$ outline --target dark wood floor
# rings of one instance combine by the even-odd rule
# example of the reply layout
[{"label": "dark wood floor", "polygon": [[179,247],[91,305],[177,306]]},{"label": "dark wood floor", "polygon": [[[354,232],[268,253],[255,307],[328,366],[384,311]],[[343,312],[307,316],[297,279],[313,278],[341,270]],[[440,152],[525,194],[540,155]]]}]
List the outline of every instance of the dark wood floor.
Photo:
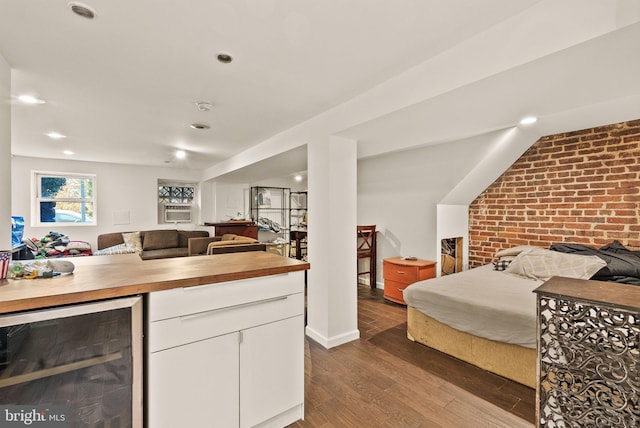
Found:
[{"label": "dark wood floor", "polygon": [[358,322],[361,339],[327,350],[308,338],[305,365],[305,420],[295,423],[290,427],[475,427],[497,427],[512,428],[533,426],[535,410],[535,390],[479,369],[419,344],[409,341],[406,337],[406,307],[383,300],[381,290],[372,290],[364,286],[358,286]]}]

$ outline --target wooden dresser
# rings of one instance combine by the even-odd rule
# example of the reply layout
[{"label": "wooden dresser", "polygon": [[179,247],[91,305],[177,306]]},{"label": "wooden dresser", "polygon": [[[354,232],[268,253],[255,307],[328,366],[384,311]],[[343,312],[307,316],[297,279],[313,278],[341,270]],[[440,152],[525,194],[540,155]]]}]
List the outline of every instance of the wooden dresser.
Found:
[{"label": "wooden dresser", "polygon": [[401,257],[388,258],[383,260],[384,298],[400,304],[407,305],[403,298],[403,290],[409,285],[415,282],[428,279],[435,277],[436,262],[424,260],[406,260]]},{"label": "wooden dresser", "polygon": [[241,236],[246,236],[254,239],[258,239],[258,225],[252,221],[228,221],[230,222],[214,223],[205,222],[205,226],[214,226],[214,236],[221,236],[225,234],[233,234]]}]

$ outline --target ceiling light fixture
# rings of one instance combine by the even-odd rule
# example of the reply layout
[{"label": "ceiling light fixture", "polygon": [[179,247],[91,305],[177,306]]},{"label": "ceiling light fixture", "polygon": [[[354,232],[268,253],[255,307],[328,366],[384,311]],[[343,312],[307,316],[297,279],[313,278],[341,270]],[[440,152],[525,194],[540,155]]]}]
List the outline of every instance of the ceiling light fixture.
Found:
[{"label": "ceiling light fixture", "polygon": [[176,158],[179,159],[185,159],[187,154],[186,153],[184,150],[176,150],[175,155]]},{"label": "ceiling light fixture", "polygon": [[528,125],[537,122],[538,118],[537,117],[529,116],[531,117],[526,117],[522,119],[521,119],[519,123],[522,125]]},{"label": "ceiling light fixture", "polygon": [[36,97],[31,95],[24,94],[19,96],[18,95],[18,100],[26,104],[30,104],[34,105],[39,104],[44,104],[45,102],[44,100],[37,98]]},{"label": "ceiling light fixture", "polygon": [[302,181],[303,178],[302,175],[298,174],[294,176],[295,181],[299,182]]},{"label": "ceiling light fixture", "polygon": [[213,104],[209,102],[200,101],[202,102],[197,102],[195,103],[198,110],[202,112],[207,112],[211,110],[213,106]]},{"label": "ceiling light fixture", "polygon": [[63,154],[70,156],[76,154],[73,151],[69,150],[65,150],[64,149]]},{"label": "ceiling light fixture", "polygon": [[53,139],[61,139],[66,138],[66,136],[57,132],[50,132],[46,134],[44,134]]},{"label": "ceiling light fixture", "polygon": [[72,11],[73,12],[78,15],[84,18],[91,19],[95,18],[95,11],[88,6],[84,4],[75,2],[71,2],[73,3],[69,3],[69,5]]},{"label": "ceiling light fixture", "polygon": [[206,130],[210,129],[210,126],[206,124],[202,123],[194,123],[190,125],[191,128],[199,130]]},{"label": "ceiling light fixture", "polygon": [[227,64],[232,62],[233,61],[233,57],[229,54],[224,52],[221,52],[217,54],[217,60],[222,63]]}]

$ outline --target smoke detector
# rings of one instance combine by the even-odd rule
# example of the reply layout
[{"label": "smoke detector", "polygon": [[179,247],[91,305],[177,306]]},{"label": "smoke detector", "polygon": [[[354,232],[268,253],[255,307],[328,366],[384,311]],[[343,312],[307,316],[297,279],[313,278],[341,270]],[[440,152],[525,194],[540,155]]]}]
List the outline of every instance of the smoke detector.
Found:
[{"label": "smoke detector", "polygon": [[211,110],[213,106],[213,104],[209,102],[200,101],[202,102],[197,102],[195,103],[198,110],[202,112],[207,112]]}]

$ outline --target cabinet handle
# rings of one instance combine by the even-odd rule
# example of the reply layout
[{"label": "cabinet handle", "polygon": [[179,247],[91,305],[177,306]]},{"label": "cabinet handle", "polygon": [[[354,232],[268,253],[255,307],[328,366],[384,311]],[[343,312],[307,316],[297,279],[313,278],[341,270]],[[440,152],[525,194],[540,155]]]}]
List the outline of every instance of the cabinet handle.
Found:
[{"label": "cabinet handle", "polygon": [[181,321],[187,321],[193,319],[202,317],[230,310],[241,309],[241,308],[270,303],[283,300],[287,300],[288,296],[279,296],[272,298],[266,299],[234,305],[216,309],[185,315],[179,317]]},{"label": "cabinet handle", "polygon": [[399,274],[404,274],[407,272],[401,271],[395,271]]}]

